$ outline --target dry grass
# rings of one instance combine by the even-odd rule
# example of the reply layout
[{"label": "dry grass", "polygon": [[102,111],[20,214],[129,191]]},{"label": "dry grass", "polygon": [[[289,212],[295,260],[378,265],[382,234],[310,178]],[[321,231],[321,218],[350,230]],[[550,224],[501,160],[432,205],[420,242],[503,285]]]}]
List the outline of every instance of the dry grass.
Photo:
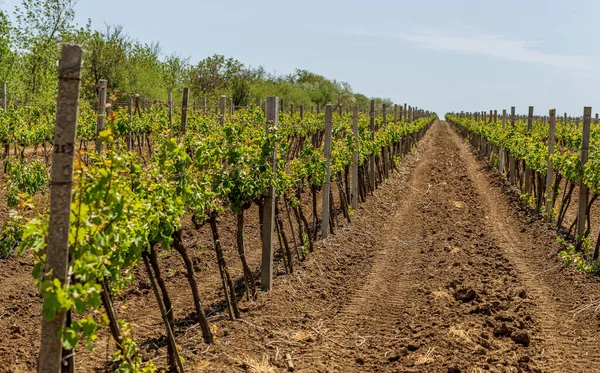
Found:
[{"label": "dry grass", "polygon": [[422,355],[418,355],[415,360],[415,365],[424,365],[430,363],[434,361],[433,354],[435,347],[431,348],[429,348],[426,354]]},{"label": "dry grass", "polygon": [[253,357],[247,356],[244,359],[244,365],[248,372],[255,373],[277,373],[277,369],[271,365],[269,358],[267,354],[263,355],[261,361]]},{"label": "dry grass", "polygon": [[472,339],[471,335],[471,331],[466,331],[458,327],[452,326],[449,331],[449,336],[457,340],[462,344],[466,345],[469,349],[476,349],[479,345]]}]

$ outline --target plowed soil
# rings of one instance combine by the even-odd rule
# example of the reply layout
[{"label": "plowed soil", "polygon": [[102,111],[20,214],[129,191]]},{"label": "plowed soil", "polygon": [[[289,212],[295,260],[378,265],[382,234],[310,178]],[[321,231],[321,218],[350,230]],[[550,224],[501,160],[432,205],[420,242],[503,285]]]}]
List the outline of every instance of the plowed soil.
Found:
[{"label": "plowed soil", "polygon": [[[281,263],[272,293],[260,293],[257,301],[241,299],[242,319],[229,322],[220,300],[218,271],[210,247],[209,232],[186,229],[185,241],[197,266],[200,291],[211,322],[216,328],[216,344],[203,344],[199,328],[190,317],[193,307],[180,259],[175,253],[161,256],[173,300],[178,342],[189,372],[284,372],[291,361],[298,372],[600,372],[600,320],[595,309],[600,303],[600,283],[597,278],[563,268],[556,255],[560,249],[554,229],[521,207],[517,194],[481,161],[476,159],[468,146],[446,122],[436,122],[412,154],[403,159],[400,168],[356,211],[351,224],[338,228],[336,234],[318,244],[304,262],[296,262],[294,274],[284,274]],[[0,372],[34,372],[39,341],[39,317],[41,305],[30,277],[30,259],[14,257],[0,263]],[[166,350],[160,315],[144,274],[140,272],[134,289],[118,301],[117,308],[121,317],[132,323],[134,335],[144,358],[164,367]],[[92,353],[81,348],[76,351],[78,371],[107,371],[107,357],[115,348],[103,329]],[[233,219],[222,222],[227,258],[237,279],[241,274],[236,258]],[[253,268],[260,266],[259,238],[250,236],[248,258]],[[248,231],[256,231],[256,222],[250,219]]]}]

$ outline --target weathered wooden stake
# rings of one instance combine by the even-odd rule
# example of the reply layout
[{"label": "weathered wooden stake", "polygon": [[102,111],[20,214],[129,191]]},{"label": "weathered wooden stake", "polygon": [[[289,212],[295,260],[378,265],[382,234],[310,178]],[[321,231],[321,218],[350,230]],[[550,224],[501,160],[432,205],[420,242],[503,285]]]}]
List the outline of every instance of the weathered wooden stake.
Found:
[{"label": "weathered wooden stake", "polygon": [[[375,181],[375,155],[369,155],[369,179],[371,186],[371,190],[374,191],[376,186]],[[370,107],[370,123],[371,139],[374,140],[375,128],[375,100],[371,100]]]},{"label": "weathered wooden stake", "polygon": [[128,116],[130,128],[130,132],[128,133],[127,140],[127,144],[128,150],[132,150],[133,148],[133,132],[131,128],[132,128],[133,120],[133,97],[129,95],[128,104]]},{"label": "weathered wooden stake", "polygon": [[[509,154],[509,180],[511,184],[515,185],[516,183],[516,161],[514,157]],[[515,128],[515,108],[513,105],[511,108],[511,128]]]},{"label": "weathered wooden stake", "polygon": [[550,220],[552,216],[553,202],[553,191],[552,184],[554,177],[554,168],[551,159],[554,150],[555,142],[556,116],[556,109],[550,109],[549,114],[550,118],[549,123],[548,156],[547,164],[546,185],[545,189],[546,191],[545,212]]},{"label": "weathered wooden stake", "polygon": [[[581,181],[579,185],[579,202],[577,220],[577,243],[579,244],[584,239],[586,219],[589,191],[585,182]],[[590,136],[590,128],[592,107],[584,107],[582,136],[581,155],[581,166],[584,167],[588,160],[588,152]]]},{"label": "weathered wooden stake", "polygon": [[[503,175],[504,171],[504,163],[505,159],[504,150],[502,146],[500,146],[499,149],[498,170],[500,175]],[[507,110],[503,109],[502,116],[502,127],[504,131],[506,128],[506,111]]]},{"label": "weathered wooden stake", "polygon": [[[389,147],[386,145],[383,146],[382,158],[384,178],[388,179],[389,175]],[[384,128],[387,124],[387,108],[386,104],[383,104],[382,108],[383,120],[383,126]]]},{"label": "weathered wooden stake", "polygon": [[226,96],[222,95],[220,101],[220,124],[223,125],[224,125],[225,121],[226,111],[226,100],[227,102]]},{"label": "weathered wooden stake", "polygon": [[356,104],[353,109],[353,121],[352,128],[354,139],[353,163],[352,166],[352,176],[351,205],[353,210],[357,210],[358,206],[358,161],[359,163],[358,154],[359,139],[358,134],[358,107]]},{"label": "weathered wooden stake", "polygon": [[[62,285],[68,282],[68,264],[71,203],[73,168],[81,73],[82,57],[82,50],[79,46],[64,44],[62,48],[58,69],[59,82],[58,87],[56,122],[52,160],[50,191],[50,212],[48,228],[45,271],[48,275],[48,280],[58,279]],[[60,372],[63,348],[59,335],[61,329],[65,327],[66,311],[59,311],[50,322],[42,316],[42,327],[38,369],[38,373],[55,373]]]},{"label": "weathered wooden stake", "polygon": [[187,116],[188,112],[189,94],[189,88],[184,86],[183,91],[182,103],[181,124],[181,132],[185,132],[187,127]]},{"label": "weathered wooden stake", "polygon": [[96,136],[96,152],[101,154],[102,148],[102,144],[99,137],[100,132],[105,130],[106,98],[107,80],[100,80],[98,84],[99,84],[98,101],[98,110]]},{"label": "weathered wooden stake", "polygon": [[[273,264],[273,243],[274,229],[275,207],[275,191],[274,186],[270,186],[264,199],[263,212],[262,260],[261,271],[261,289],[264,291],[270,291],[272,288]],[[266,122],[267,133],[269,133],[269,128],[273,127],[277,130],[278,122],[279,101],[278,97],[269,96],[266,102]],[[277,148],[275,148],[273,154],[271,162],[274,175],[276,175],[277,153]]]},{"label": "weathered wooden stake", "polygon": [[328,237],[329,231],[330,204],[331,174],[330,168],[331,166],[331,153],[333,110],[332,105],[328,104],[325,108],[325,123],[324,146],[324,154],[326,162],[326,177],[325,182],[322,188],[322,226],[321,224],[322,232],[322,238],[325,239]]},{"label": "weathered wooden stake", "polygon": [[174,127],[173,126],[173,100],[172,93],[170,90],[168,93],[168,113],[170,128]]},{"label": "weathered wooden stake", "polygon": [[[524,177],[525,181],[525,193],[527,194],[531,193],[532,185],[532,170],[525,166],[524,173],[525,173]],[[532,130],[533,120],[534,107],[533,106],[529,106],[528,113],[528,134],[530,134]]]}]

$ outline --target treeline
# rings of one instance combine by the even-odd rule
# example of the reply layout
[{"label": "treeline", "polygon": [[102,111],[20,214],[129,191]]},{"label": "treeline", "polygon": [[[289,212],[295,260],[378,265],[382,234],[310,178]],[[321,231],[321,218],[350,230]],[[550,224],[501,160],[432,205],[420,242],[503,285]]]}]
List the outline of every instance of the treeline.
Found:
[{"label": "treeline", "polygon": [[[220,55],[214,55],[197,62],[176,54],[165,55],[158,42],[144,43],[128,35],[123,26],[106,26],[103,31],[93,30],[91,20],[83,27],[74,22],[76,0],[25,0],[10,13],[5,9],[0,9],[0,83],[5,82],[9,88],[9,104],[20,105],[52,104],[56,96],[57,64],[61,43],[78,43],[85,50],[84,59],[83,82],[92,86],[102,79],[107,79],[110,91],[115,95],[137,94],[151,100],[166,101],[170,90],[175,97],[180,97],[184,86],[190,87],[191,100],[200,100],[205,96],[210,104],[214,104],[222,94],[232,98],[236,106],[246,106],[263,97],[276,95],[293,105],[324,105],[328,103],[349,107],[356,104],[363,110],[367,110],[370,98],[360,93],[354,93],[348,83],[329,79],[311,72],[299,69],[288,75],[279,76],[267,73],[263,67],[252,68],[237,60]],[[93,89],[82,90],[83,98],[94,99]],[[379,106],[383,103],[392,104],[389,99],[374,98]]]}]

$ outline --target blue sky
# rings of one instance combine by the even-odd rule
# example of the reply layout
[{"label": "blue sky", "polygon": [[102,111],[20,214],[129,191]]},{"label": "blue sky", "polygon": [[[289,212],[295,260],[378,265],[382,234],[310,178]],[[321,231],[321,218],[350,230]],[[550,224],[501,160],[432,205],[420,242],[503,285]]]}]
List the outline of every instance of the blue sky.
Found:
[{"label": "blue sky", "polygon": [[[405,102],[443,114],[448,111],[503,109],[515,105],[519,113],[525,113],[528,105],[534,105],[536,113],[545,113],[554,106],[560,113],[581,114],[584,106],[592,106],[594,111],[600,111],[600,94],[596,87],[600,82],[600,25],[593,19],[600,14],[600,1],[579,1],[531,0],[509,1],[463,0],[451,1],[435,0],[408,1],[392,0],[306,1],[299,2],[254,0],[203,1],[113,0],[79,0],[76,10],[78,23],[84,24],[90,17],[95,28],[104,28],[104,24],[122,24],[131,36],[143,42],[159,41],[165,54],[177,53],[191,58],[192,63],[212,54],[223,54],[253,66],[263,65],[267,71],[286,74],[297,68],[307,69],[325,76],[350,83],[355,91],[371,96],[388,97],[399,104]],[[12,9],[20,0],[4,0],[3,9]]]}]

